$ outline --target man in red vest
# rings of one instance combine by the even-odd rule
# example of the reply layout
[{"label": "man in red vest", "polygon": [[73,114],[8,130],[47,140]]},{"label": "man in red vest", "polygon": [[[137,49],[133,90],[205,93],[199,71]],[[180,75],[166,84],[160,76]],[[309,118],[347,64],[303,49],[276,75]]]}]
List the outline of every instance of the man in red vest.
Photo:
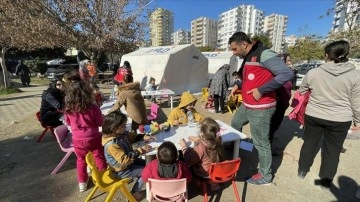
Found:
[{"label": "man in red vest", "polygon": [[247,180],[247,183],[257,185],[269,185],[272,181],[271,166],[272,162],[271,145],[269,139],[269,135],[271,119],[275,111],[277,100],[275,90],[279,88],[285,83],[293,79],[293,73],[275,52],[266,48],[258,41],[252,43],[249,37],[243,32],[236,32],[230,38],[228,43],[234,55],[244,59],[239,72],[242,82],[241,89],[243,102],[233,117],[231,126],[240,131],[245,124],[250,123],[250,130],[253,143],[259,154],[259,168],[257,173]]}]

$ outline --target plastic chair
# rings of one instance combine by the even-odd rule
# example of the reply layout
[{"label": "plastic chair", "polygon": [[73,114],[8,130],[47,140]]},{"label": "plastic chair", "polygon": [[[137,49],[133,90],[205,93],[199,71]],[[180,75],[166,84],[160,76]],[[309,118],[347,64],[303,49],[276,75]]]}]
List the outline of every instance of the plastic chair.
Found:
[{"label": "plastic chair", "polygon": [[201,102],[207,101],[208,97],[209,97],[209,93],[208,88],[202,88],[202,97],[200,101]]},{"label": "plastic chair", "polygon": [[149,179],[148,184],[149,191],[147,196],[147,200],[150,201],[155,200],[163,202],[172,201],[188,201],[187,190],[187,186],[186,177],[181,179],[167,180],[163,180]]},{"label": "plastic chair", "polygon": [[240,106],[243,101],[242,95],[241,94],[237,94],[237,100],[236,104],[237,108]]},{"label": "plastic chair", "polygon": [[109,192],[108,196],[106,197],[105,202],[109,202],[113,200],[114,195],[117,190],[120,190],[125,197],[126,197],[128,201],[132,202],[136,202],[135,198],[132,195],[129,191],[126,186],[129,182],[131,180],[130,178],[118,179],[116,177],[112,177],[110,169],[106,169],[105,171],[99,171],[96,166],[92,153],[88,153],[86,156],[86,161],[87,165],[91,168],[91,174],[93,182],[95,186],[94,188],[88,196],[85,201],[86,202],[90,201],[93,196],[98,189],[99,189],[103,192]]},{"label": "plastic chair", "polygon": [[210,179],[206,181],[202,181],[204,197],[204,202],[208,202],[207,191],[207,183],[210,181],[216,183],[223,183],[229,181],[233,182],[232,183],[236,198],[236,202],[240,202],[240,199],[236,184],[234,180],[235,178],[241,162],[240,158],[236,158],[238,159],[224,161],[219,163],[212,163],[209,168],[209,175]]},{"label": "plastic chair", "polygon": [[41,125],[44,129],[44,130],[40,136],[37,140],[37,142],[40,142],[43,137],[48,130],[50,130],[51,134],[54,136],[55,136],[54,131],[54,127],[50,126],[48,126],[44,125],[41,121],[40,115],[40,111],[38,111],[37,113],[36,111],[36,115],[35,113],[37,119],[40,123]]},{"label": "plastic chair", "polygon": [[236,109],[238,108],[234,101],[234,97],[231,95],[230,94],[229,99],[226,103],[225,106],[226,104],[227,108],[232,115],[233,113],[232,107],[234,107]]},{"label": "plastic chair", "polygon": [[150,111],[151,109],[150,115],[147,116],[147,119],[150,121],[152,121],[156,119],[158,115],[158,113],[159,105],[158,105],[155,103],[151,103]]},{"label": "plastic chair", "polygon": [[56,174],[66,161],[74,151],[73,145],[72,144],[71,137],[69,137],[69,133],[68,129],[66,125],[61,125],[56,128],[54,132],[55,132],[55,136],[60,147],[63,152],[66,152],[66,154],[61,161],[51,173],[52,174]]}]

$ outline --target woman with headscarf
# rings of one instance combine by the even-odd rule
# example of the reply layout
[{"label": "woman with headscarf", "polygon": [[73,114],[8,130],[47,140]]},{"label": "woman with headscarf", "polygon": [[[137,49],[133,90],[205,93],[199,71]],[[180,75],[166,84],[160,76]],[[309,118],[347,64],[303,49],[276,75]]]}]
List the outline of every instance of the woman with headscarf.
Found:
[{"label": "woman with headscarf", "polygon": [[230,84],[230,74],[229,70],[231,65],[225,64],[223,66],[219,68],[215,74],[210,86],[210,93],[213,97],[214,98],[214,102],[215,112],[219,114],[219,103],[220,105],[221,113],[225,113],[225,103],[224,103],[227,96],[228,88]]}]

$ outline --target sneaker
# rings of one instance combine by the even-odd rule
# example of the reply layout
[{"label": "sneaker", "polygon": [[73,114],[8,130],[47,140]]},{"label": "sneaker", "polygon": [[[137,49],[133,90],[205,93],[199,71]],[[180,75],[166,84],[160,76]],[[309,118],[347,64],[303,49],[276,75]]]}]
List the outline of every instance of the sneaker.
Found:
[{"label": "sneaker", "polygon": [[86,191],[87,189],[87,187],[88,181],[84,183],[79,183],[79,191],[82,192]]},{"label": "sneaker", "polygon": [[90,177],[92,172],[90,167],[88,165],[87,167],[87,171],[88,177],[89,175]]},{"label": "sneaker", "polygon": [[307,174],[307,172],[306,171],[298,170],[298,177],[302,179],[304,179]]},{"label": "sneaker", "polygon": [[322,178],[324,179],[318,179],[314,181],[315,186],[316,185],[320,185],[321,188],[326,189],[330,189],[330,188],[332,184],[332,180],[327,178]]},{"label": "sneaker", "polygon": [[259,185],[271,185],[271,181],[267,180],[259,173],[258,173],[254,175],[246,181],[248,184]]}]

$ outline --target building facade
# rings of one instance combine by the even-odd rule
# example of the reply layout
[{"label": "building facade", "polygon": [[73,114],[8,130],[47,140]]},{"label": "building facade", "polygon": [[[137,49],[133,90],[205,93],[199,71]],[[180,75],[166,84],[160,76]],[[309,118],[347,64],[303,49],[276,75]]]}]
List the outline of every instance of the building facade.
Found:
[{"label": "building facade", "polygon": [[191,43],[195,45],[197,47],[201,47],[208,46],[212,48],[216,48],[217,44],[217,21],[210,19],[206,17],[201,17],[192,21],[191,22]]},{"label": "building facade", "polygon": [[359,26],[360,24],[360,5],[357,3],[359,2],[351,1],[337,0],[335,5],[334,12],[334,20],[332,24],[332,30],[330,31],[336,32],[349,30],[349,28],[354,28]]},{"label": "building facade", "polygon": [[272,14],[270,15],[265,17],[264,22],[264,27],[263,31],[269,38],[272,44],[272,45],[271,49],[278,53],[283,53],[285,42],[285,35],[287,27],[288,17],[283,15],[276,14]]},{"label": "building facade", "polygon": [[154,46],[164,46],[171,45],[171,35],[174,31],[174,16],[173,12],[161,8],[157,8],[150,16],[150,33],[151,45]]},{"label": "building facade", "polygon": [[182,29],[180,29],[175,32],[171,34],[171,45],[175,45],[190,44],[191,40],[190,31]]}]

